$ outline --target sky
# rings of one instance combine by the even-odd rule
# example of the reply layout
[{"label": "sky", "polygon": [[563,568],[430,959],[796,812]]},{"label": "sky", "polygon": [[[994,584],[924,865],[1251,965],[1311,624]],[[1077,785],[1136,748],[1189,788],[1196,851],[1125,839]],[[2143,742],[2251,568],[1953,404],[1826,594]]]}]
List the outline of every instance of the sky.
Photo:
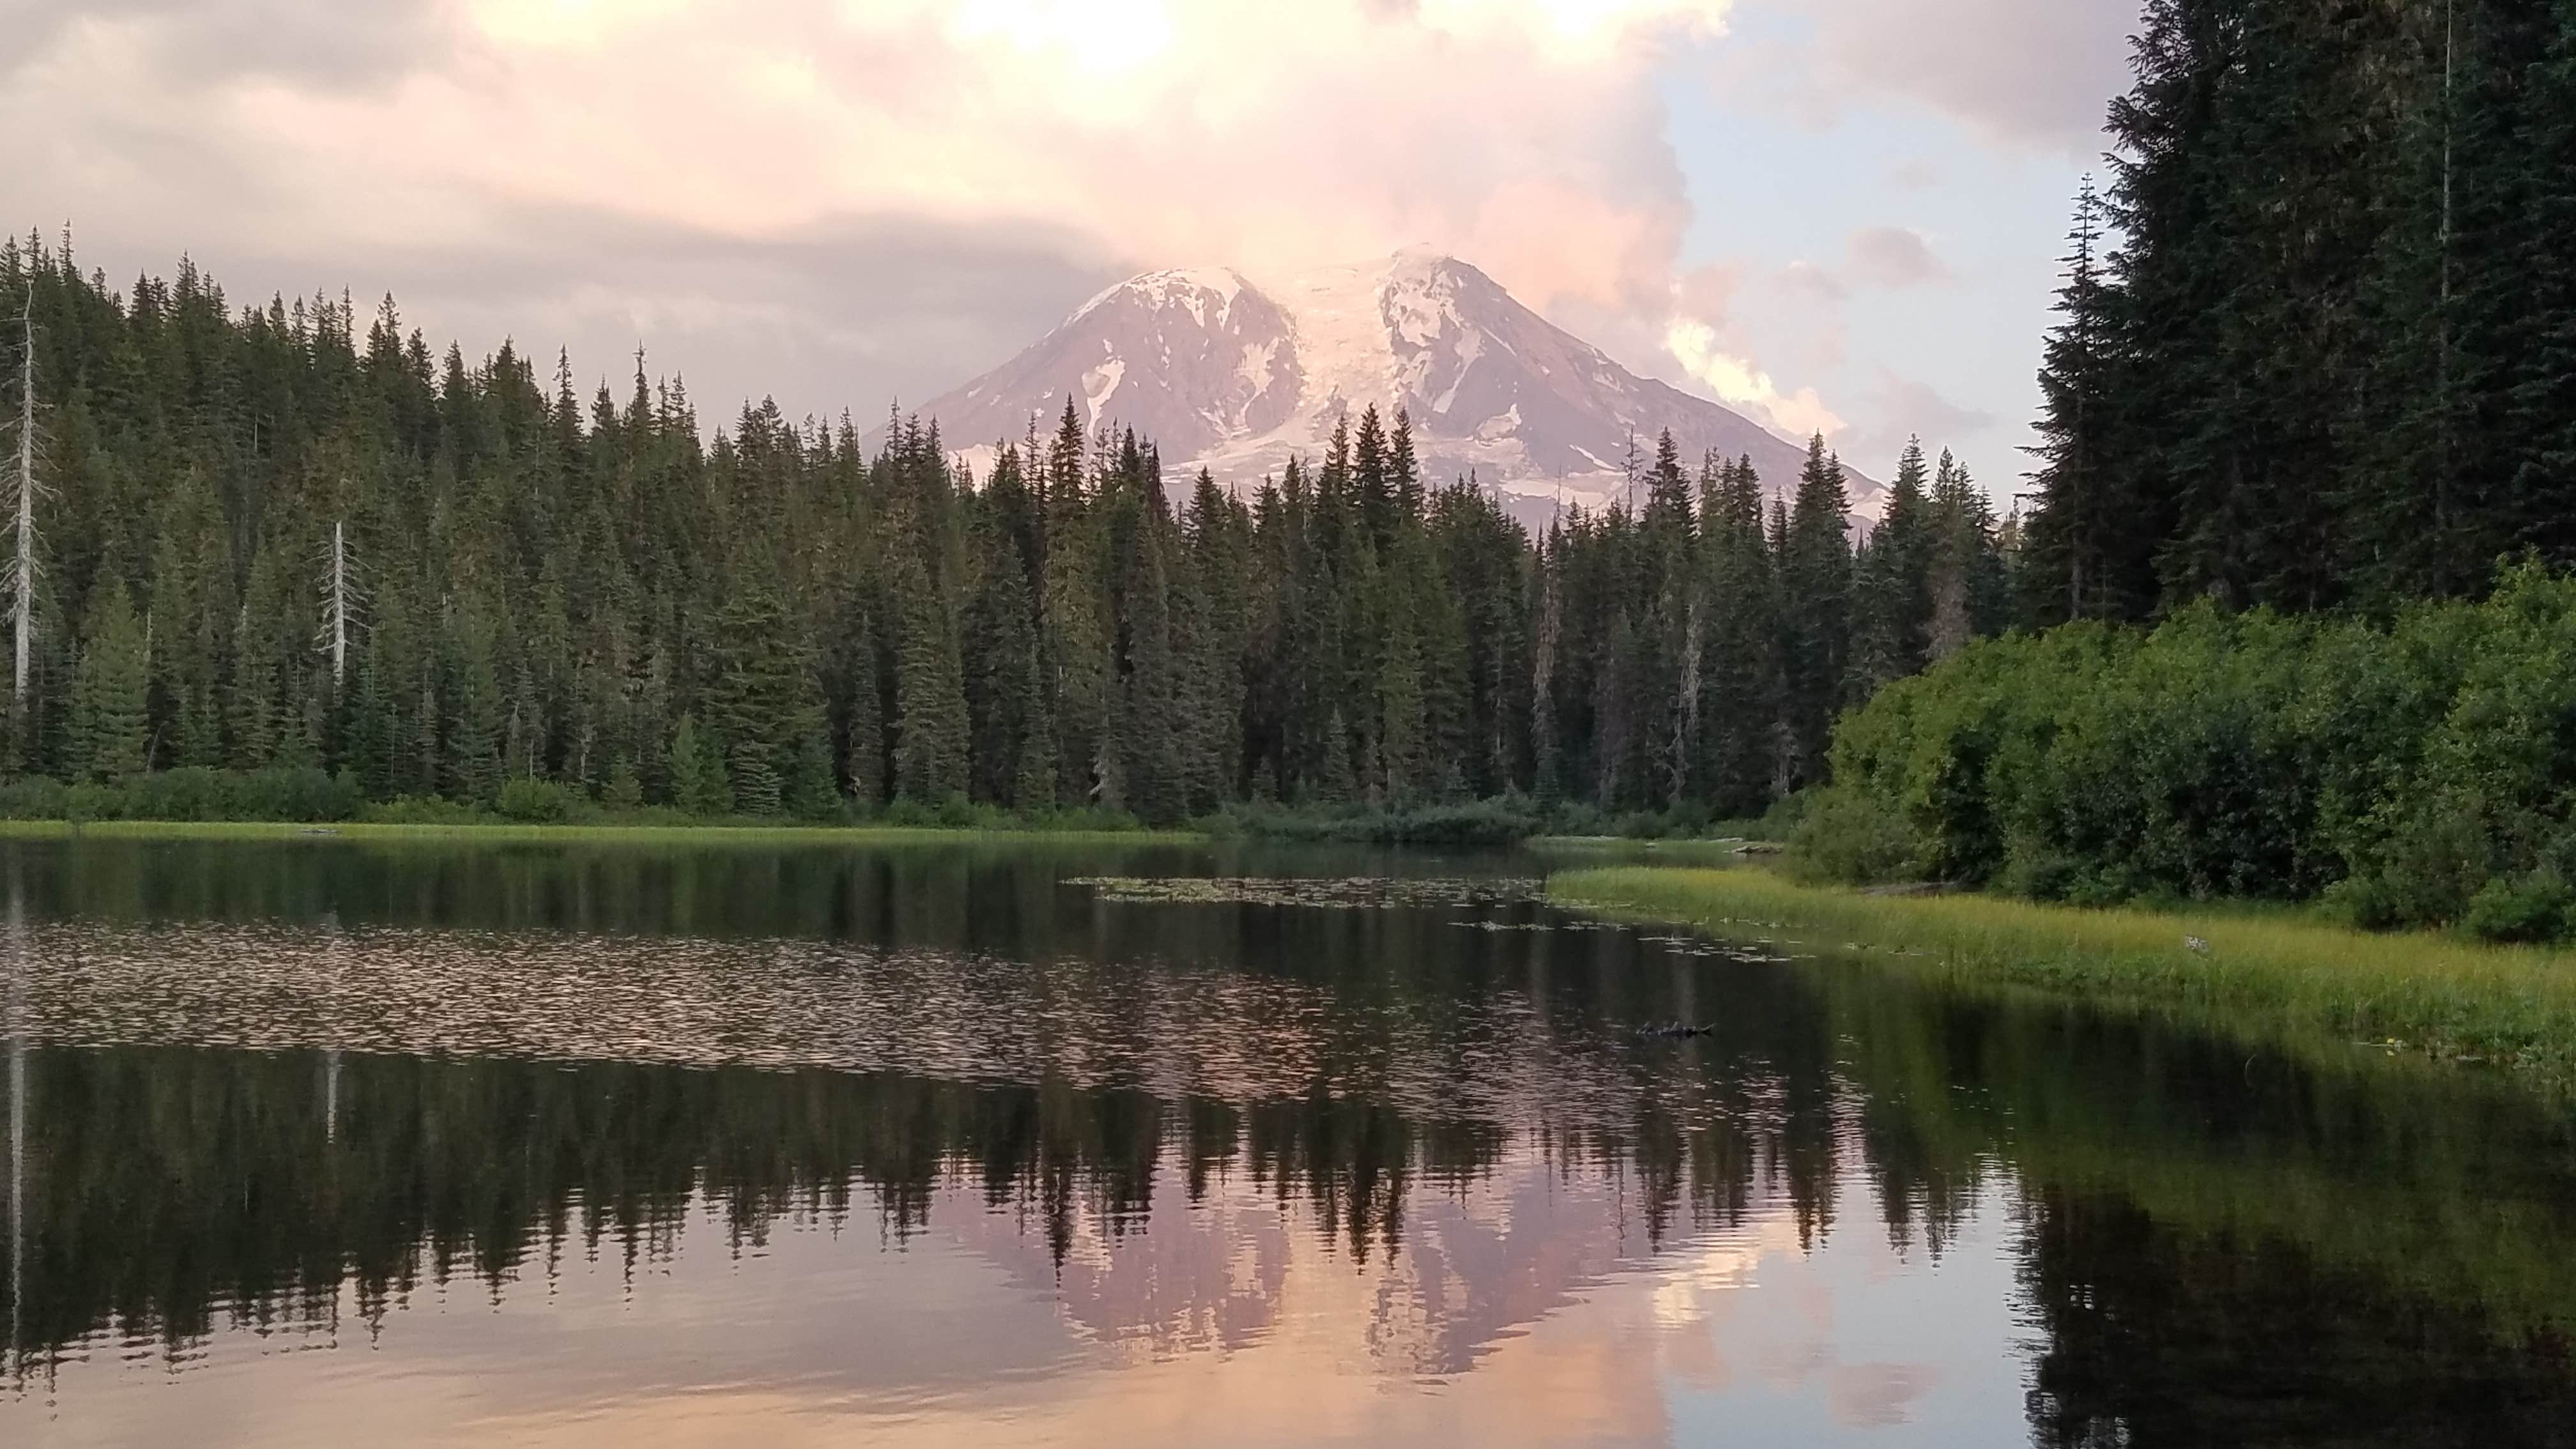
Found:
[{"label": "sky", "polygon": [[708,423],[765,394],[793,415],[880,417],[999,365],[1110,281],[1165,266],[1233,265],[1256,279],[1428,245],[1456,254],[1634,370],[1704,393],[1795,436],[1822,429],[1843,454],[1880,476],[1908,435],[1957,450],[2002,501],[2013,491],[2037,398],[2034,375],[2074,189],[2101,162],[2103,110],[2124,79],[2134,0],[700,0],[0,0],[0,225],[71,234],[79,261],[122,284],[191,256],[239,305],[313,292],[396,299],[405,323],[482,356],[507,339],[623,391],[639,345],[653,374],[681,373]]}]

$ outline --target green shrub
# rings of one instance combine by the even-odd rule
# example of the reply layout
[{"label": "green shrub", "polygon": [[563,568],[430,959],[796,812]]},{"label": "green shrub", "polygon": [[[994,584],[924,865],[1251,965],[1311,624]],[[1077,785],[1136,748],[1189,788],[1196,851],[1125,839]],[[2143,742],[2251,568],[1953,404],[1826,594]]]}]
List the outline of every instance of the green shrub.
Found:
[{"label": "green shrub", "polygon": [[2320,903],[2328,917],[2365,930],[2390,930],[2404,923],[2397,904],[2381,881],[2373,877],[2355,876],[2335,883],[2321,894]]},{"label": "green shrub", "polygon": [[2085,623],[1977,643],[1919,677],[1895,683],[1840,721],[1833,749],[1834,781],[1798,838],[1814,870],[1849,880],[1880,878],[1895,870],[2085,904],[2137,897],[2318,899],[2352,919],[2383,927],[2483,922],[2497,931],[2540,930],[2547,913],[2541,879],[2576,880],[2576,580],[2527,565],[2505,570],[2488,600],[2421,603],[2389,622],[2186,607],[2152,631]]},{"label": "green shrub", "polygon": [[484,823],[490,818],[487,812],[470,804],[437,797],[402,796],[367,809],[364,817],[371,823],[398,825],[450,826]]},{"label": "green shrub", "polygon": [[2545,871],[2512,880],[2500,878],[2488,881],[2469,903],[2462,925],[2480,939],[2503,943],[2543,943],[2567,939],[2576,923],[2576,891],[2554,873]]},{"label": "green shrub", "polygon": [[504,783],[495,800],[495,810],[503,819],[522,824],[560,824],[573,818],[589,802],[580,792],[566,785],[525,776],[516,776]]},{"label": "green shrub", "polygon": [[350,772],[331,775],[318,768],[282,766],[246,773],[189,768],[132,777],[108,785],[92,782],[69,785],[43,778],[20,779],[0,787],[0,818],[65,820],[77,823],[112,820],[200,822],[246,821],[331,822],[354,819],[365,808],[364,789]]},{"label": "green shrub", "polygon": [[1863,790],[1827,788],[1807,810],[1792,839],[1801,868],[1826,878],[1860,884],[1887,882],[1918,877],[1920,850],[1902,815],[1885,799]]}]

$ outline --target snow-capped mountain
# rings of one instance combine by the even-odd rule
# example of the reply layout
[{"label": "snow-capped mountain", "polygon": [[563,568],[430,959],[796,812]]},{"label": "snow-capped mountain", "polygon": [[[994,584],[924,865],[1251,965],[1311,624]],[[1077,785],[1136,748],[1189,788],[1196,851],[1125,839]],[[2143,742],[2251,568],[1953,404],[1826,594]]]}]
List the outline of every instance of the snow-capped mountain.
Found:
[{"label": "snow-capped mountain", "polygon": [[[1237,488],[1279,473],[1293,454],[1318,459],[1337,420],[1375,403],[1385,415],[1408,410],[1425,479],[1438,483],[1469,474],[1502,490],[1520,517],[1543,522],[1559,501],[1600,503],[1623,488],[1622,461],[1632,437],[1646,451],[1669,428],[1694,468],[1705,450],[1751,455],[1772,492],[1793,488],[1805,449],[1718,404],[1634,374],[1519,303],[1475,267],[1446,256],[1410,250],[1380,262],[1324,269],[1265,288],[1225,268],[1152,272],[1107,289],[1011,362],[918,410],[982,473],[996,440],[1022,437],[1033,414],[1048,431],[1070,391],[1087,425],[1105,420],[1156,440],[1176,482],[1205,467]],[[1851,488],[1858,511],[1870,513],[1877,489],[1854,474]]]}]

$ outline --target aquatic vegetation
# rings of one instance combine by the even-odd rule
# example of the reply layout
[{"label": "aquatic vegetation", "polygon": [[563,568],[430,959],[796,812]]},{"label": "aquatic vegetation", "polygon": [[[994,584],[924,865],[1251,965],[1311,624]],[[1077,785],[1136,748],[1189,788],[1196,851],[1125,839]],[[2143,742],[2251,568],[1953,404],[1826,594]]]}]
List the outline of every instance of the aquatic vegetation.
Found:
[{"label": "aquatic vegetation", "polygon": [[2576,1091],[2576,952],[2497,946],[2437,934],[2372,934],[2280,908],[2084,909],[1985,896],[1887,897],[1807,884],[1761,869],[1689,870],[1632,867],[1566,872],[1548,882],[1551,901],[1636,919],[1684,923],[1736,942],[1785,930],[1824,931],[1862,957],[1964,983],[2004,983],[2188,1011],[2238,1030],[2321,1034],[2458,1061],[2494,1063],[2555,1091]]},{"label": "aquatic vegetation", "polygon": [[1104,902],[1116,904],[1246,905],[1333,908],[1454,907],[1506,904],[1538,900],[1544,894],[1544,881],[1524,878],[1465,879],[1356,877],[1331,878],[1117,877],[1083,877],[1064,881],[1065,885],[1090,889]]}]

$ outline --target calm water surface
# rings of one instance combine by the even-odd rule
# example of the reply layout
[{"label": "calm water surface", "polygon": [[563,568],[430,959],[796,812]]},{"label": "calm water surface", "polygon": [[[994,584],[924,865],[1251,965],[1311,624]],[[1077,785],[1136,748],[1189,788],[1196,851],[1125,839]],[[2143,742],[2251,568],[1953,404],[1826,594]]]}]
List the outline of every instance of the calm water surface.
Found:
[{"label": "calm water surface", "polygon": [[[9,1232],[0,1444],[1315,1444],[2495,1445],[2576,1443],[2576,1134],[2567,1111],[2502,1084],[2327,1044],[2266,1050],[2070,1005],[1941,995],[1829,942],[1701,943],[1557,914],[1533,900],[1537,862],[1215,849],[452,847],[87,841],[0,845],[0,983],[7,987]],[[1640,1039],[1641,1022],[1710,1024],[1690,1042]]]}]

